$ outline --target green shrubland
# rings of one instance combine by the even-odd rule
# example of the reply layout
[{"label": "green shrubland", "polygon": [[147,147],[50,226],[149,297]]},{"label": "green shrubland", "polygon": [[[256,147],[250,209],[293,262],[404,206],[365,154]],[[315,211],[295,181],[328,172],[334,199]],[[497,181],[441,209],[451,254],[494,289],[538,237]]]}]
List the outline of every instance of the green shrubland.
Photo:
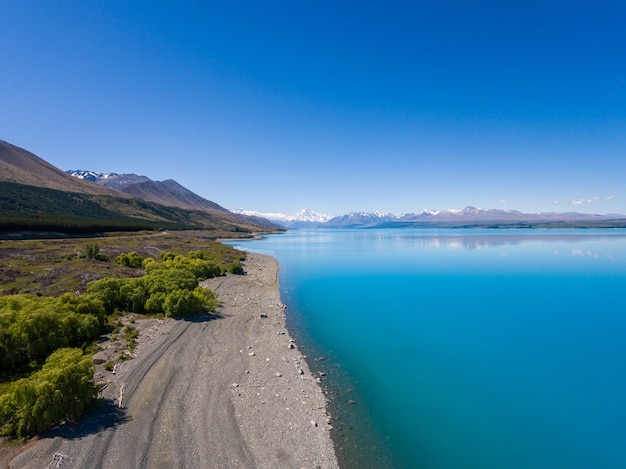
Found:
[{"label": "green shrubland", "polygon": [[212,291],[199,286],[199,281],[223,274],[222,269],[212,261],[190,256],[175,255],[168,252],[161,256],[160,263],[152,258],[142,260],[146,272],[145,276],[134,278],[105,278],[91,282],[87,288],[88,294],[102,302],[107,313],[112,314],[115,310],[132,311],[138,313],[160,314],[177,318],[214,310],[217,305],[217,301]]},{"label": "green shrubland", "polygon": [[96,403],[97,390],[93,382],[94,365],[91,356],[86,354],[79,348],[61,348],[51,354],[40,369],[29,376],[7,384],[0,395],[0,434],[21,438],[34,435],[53,425],[69,419],[77,419]]},{"label": "green shrubland", "polygon": [[142,267],[143,262],[144,258],[139,255],[138,253],[133,251],[134,252],[123,253],[116,257],[116,262],[121,265],[133,268],[137,268]]},{"label": "green shrubland", "polygon": [[[91,357],[85,352],[107,328],[118,312],[161,315],[176,318],[213,311],[219,303],[213,291],[199,286],[199,281],[235,270],[241,259],[230,259],[228,263],[217,264],[211,252],[199,250],[181,256],[167,251],[157,260],[150,257],[144,258],[135,252],[123,253],[116,257],[116,263],[135,268],[143,267],[145,271],[142,277],[125,278],[107,277],[89,282],[85,294],[81,295],[67,293],[58,297],[45,297],[29,294],[17,294],[0,297],[0,434],[17,437],[28,437],[64,420],[79,418],[94,402],[97,394],[93,379],[94,366]],[[138,331],[129,325],[123,331],[130,348],[134,346]],[[94,259],[99,255],[98,247],[94,245],[88,250]]]},{"label": "green shrubland", "polygon": [[102,331],[106,320],[104,307],[101,301],[92,297],[77,297],[67,294],[57,298],[43,298],[32,295],[16,295],[0,297],[0,368],[5,376],[42,364],[51,353],[57,349],[65,347],[79,347],[96,339]]}]

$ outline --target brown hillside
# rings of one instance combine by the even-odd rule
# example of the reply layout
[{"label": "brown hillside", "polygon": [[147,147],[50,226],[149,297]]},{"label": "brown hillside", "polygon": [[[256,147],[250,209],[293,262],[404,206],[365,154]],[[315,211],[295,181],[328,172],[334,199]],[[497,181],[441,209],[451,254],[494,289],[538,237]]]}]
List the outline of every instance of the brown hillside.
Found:
[{"label": "brown hillside", "polygon": [[0,139],[0,181],[16,183],[78,193],[101,195],[108,195],[120,197],[129,197],[119,191],[91,182],[79,179],[71,176],[30,152]]},{"label": "brown hillside", "polygon": [[164,181],[149,181],[131,184],[124,187],[122,191],[135,197],[168,206],[172,206],[192,210],[203,210],[211,212],[216,211],[231,214],[231,212],[212,201],[205,199],[189,190],[172,179]]}]

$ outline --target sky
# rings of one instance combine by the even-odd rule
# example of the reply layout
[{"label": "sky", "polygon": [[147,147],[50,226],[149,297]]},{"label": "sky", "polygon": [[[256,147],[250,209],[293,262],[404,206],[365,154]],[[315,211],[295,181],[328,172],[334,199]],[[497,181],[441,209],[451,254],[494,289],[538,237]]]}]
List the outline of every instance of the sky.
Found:
[{"label": "sky", "polygon": [[34,153],[63,170],[77,169],[145,175],[155,180],[174,179],[192,191],[227,208],[292,214],[304,207],[334,216],[356,210],[401,213],[470,206],[540,212],[626,213],[626,2],[622,0],[567,1],[505,0],[481,1],[453,0],[318,1],[2,0],[0,7],[0,138]]}]

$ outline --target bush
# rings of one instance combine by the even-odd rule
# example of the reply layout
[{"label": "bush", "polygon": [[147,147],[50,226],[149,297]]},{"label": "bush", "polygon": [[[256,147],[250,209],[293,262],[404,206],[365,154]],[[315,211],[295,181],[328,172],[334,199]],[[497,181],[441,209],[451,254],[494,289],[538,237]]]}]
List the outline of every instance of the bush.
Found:
[{"label": "bush", "polygon": [[242,275],[246,273],[245,272],[242,266],[239,262],[234,262],[230,264],[228,268],[228,272],[234,274],[238,275]]},{"label": "bush", "polygon": [[144,259],[136,252],[131,252],[127,253],[123,253],[116,257],[116,262],[121,265],[133,268],[137,268],[142,267]]},{"label": "bush", "polygon": [[80,255],[77,257],[82,258],[93,259],[99,261],[107,261],[109,260],[108,256],[100,253],[100,249],[98,244],[94,244],[92,245],[87,245],[86,249],[85,254]]},{"label": "bush", "polygon": [[120,298],[120,290],[126,281],[127,280],[116,278],[107,277],[105,278],[89,282],[87,286],[87,293],[98,299],[102,302],[106,312],[109,314],[113,312],[121,303]]},{"label": "bush", "polygon": [[146,273],[143,277],[122,279],[106,278],[90,282],[87,288],[88,293],[101,302],[108,314],[117,309],[139,313],[162,314],[173,317],[181,317],[213,310],[218,304],[212,291],[202,288],[198,289],[198,280],[221,275],[221,268],[212,261],[202,259],[199,255],[195,257],[175,256],[170,252],[161,254],[162,261],[158,262],[150,257],[142,261]]},{"label": "bush", "polygon": [[137,344],[136,340],[139,335],[139,330],[134,327],[130,326],[126,326],[124,330],[125,338],[126,341],[129,349],[132,353],[135,349]]},{"label": "bush", "polygon": [[79,418],[96,401],[97,390],[93,383],[94,366],[91,356],[83,354],[82,349],[70,348],[62,348],[50,355],[41,369],[30,376],[11,383],[0,397],[0,434],[22,438],[31,436],[65,420]]},{"label": "bush", "polygon": [[[7,300],[0,301],[0,370],[4,373],[13,373],[25,369],[30,363],[41,364],[57,348],[81,346],[86,342],[96,339],[103,327],[102,316],[103,307],[99,301],[84,299],[70,299],[66,296],[59,298],[41,298],[31,295],[16,295]],[[78,313],[77,310],[84,311],[85,314]]]},{"label": "bush", "polygon": [[88,295],[84,296],[75,296],[77,295],[67,293],[60,297],[59,302],[65,311],[75,312],[79,314],[89,314],[95,316],[103,327],[106,323],[106,311],[103,302],[99,299]]},{"label": "bush", "polygon": [[184,317],[214,310],[217,305],[213,291],[200,287],[198,287],[192,291],[188,290],[174,290],[167,295],[163,304],[163,310],[166,316],[175,317],[175,318]]}]

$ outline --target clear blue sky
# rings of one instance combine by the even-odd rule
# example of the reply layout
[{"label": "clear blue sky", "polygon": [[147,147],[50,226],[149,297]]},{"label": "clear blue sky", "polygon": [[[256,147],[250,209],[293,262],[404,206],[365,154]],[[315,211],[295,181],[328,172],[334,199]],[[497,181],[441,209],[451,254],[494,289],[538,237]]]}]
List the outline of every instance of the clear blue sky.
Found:
[{"label": "clear blue sky", "polygon": [[473,206],[529,211],[626,212],[626,1],[600,1],[464,1],[322,1],[177,1],[3,0],[0,4],[0,138],[34,152],[60,168],[143,174],[157,180],[172,178],[197,193],[228,208],[292,213],[305,207],[333,215],[353,210],[400,212]]}]

